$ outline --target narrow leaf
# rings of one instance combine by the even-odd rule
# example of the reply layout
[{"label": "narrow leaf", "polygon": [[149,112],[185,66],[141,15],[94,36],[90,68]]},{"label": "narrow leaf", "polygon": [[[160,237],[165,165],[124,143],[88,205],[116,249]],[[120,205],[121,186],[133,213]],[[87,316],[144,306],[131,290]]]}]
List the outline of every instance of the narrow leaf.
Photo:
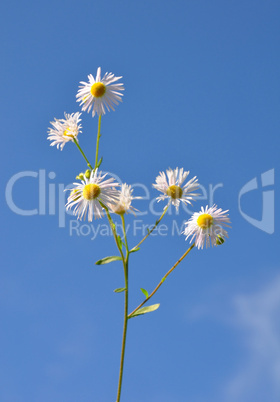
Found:
[{"label": "narrow leaf", "polygon": [[98,162],[97,167],[99,168],[103,160],[103,158],[102,156]]},{"label": "narrow leaf", "polygon": [[140,288],[143,293],[147,299],[149,295],[149,293],[147,292],[148,291],[142,288]]},{"label": "narrow leaf", "polygon": [[98,265],[102,265],[107,264],[114,261],[119,260],[121,260],[121,257],[119,256],[109,256],[111,257],[106,257],[97,261],[95,264]]},{"label": "narrow leaf", "polygon": [[125,288],[118,288],[114,290],[115,293],[119,293],[124,291],[127,289]]},{"label": "narrow leaf", "polygon": [[134,314],[129,317],[130,318],[140,315],[144,314],[157,310],[159,308],[160,304],[155,304],[150,306],[144,307],[143,307],[135,312]]},{"label": "narrow leaf", "polygon": [[131,253],[132,253],[136,252],[140,250],[140,247],[136,247],[138,248],[134,248],[129,251]]},{"label": "narrow leaf", "polygon": [[121,250],[122,248],[123,243],[121,238],[120,235],[117,235],[117,238],[118,244],[120,248]]}]

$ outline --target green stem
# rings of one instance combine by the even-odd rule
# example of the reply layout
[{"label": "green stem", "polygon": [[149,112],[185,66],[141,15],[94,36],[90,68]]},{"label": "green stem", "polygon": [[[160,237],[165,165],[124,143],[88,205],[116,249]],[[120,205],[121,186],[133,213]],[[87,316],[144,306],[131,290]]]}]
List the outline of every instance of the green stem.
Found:
[{"label": "green stem", "polygon": [[99,141],[101,136],[100,132],[101,128],[101,119],[102,115],[99,116],[98,125],[97,140],[96,144],[96,148],[95,165],[94,169],[95,171],[98,165],[98,159],[99,145]]},{"label": "green stem", "polygon": [[187,255],[193,248],[195,245],[195,243],[193,243],[189,248],[181,257],[172,267],[164,276],[156,287],[150,295],[137,307],[128,315],[128,319],[148,301],[157,291],[166,279],[171,273],[179,264]]},{"label": "green stem", "polygon": [[78,142],[76,139],[77,138],[73,138],[74,143],[75,143],[82,155],[86,161],[88,166],[92,171],[93,169],[90,163],[85,155]]},{"label": "green stem", "polygon": [[148,237],[154,230],[158,225],[166,213],[170,205],[170,203],[169,203],[164,210],[162,214],[158,220],[157,220],[155,224],[145,237],[135,246],[134,246],[132,250],[129,251],[132,252],[140,246]]},{"label": "green stem", "polygon": [[126,341],[127,330],[128,314],[128,267],[129,251],[127,241],[126,233],[124,216],[122,215],[121,215],[123,230],[125,241],[126,253],[126,257],[124,261],[123,262],[124,267],[125,287],[124,313],[123,337],[122,340],[121,361],[120,362],[119,380],[118,384],[117,401],[115,402],[119,402],[120,400],[122,384],[123,374],[124,360]]},{"label": "green stem", "polygon": [[125,258],[123,252],[118,240],[118,237],[115,226],[111,217],[108,209],[107,206],[100,201],[99,200],[100,205],[104,208],[109,222],[110,226],[111,227],[114,238],[115,241],[118,249],[120,253],[123,262],[124,264]]},{"label": "green stem", "polygon": [[127,258],[128,258],[129,250],[128,246],[126,233],[125,224],[124,214],[121,214],[122,225],[123,227],[123,232],[125,241],[125,245],[127,254]]},{"label": "green stem", "polygon": [[120,365],[119,378],[118,387],[117,402],[121,401],[120,400],[121,391],[123,374],[124,358],[126,342],[127,327],[128,315],[128,267],[129,251],[128,247],[126,234],[125,223],[123,215],[121,215],[123,227],[123,231],[125,240],[126,254],[125,258],[124,255],[120,243],[119,245],[118,237],[115,226],[110,215],[108,208],[99,200],[100,205],[105,209],[108,220],[113,233],[114,238],[122,259],[123,263],[124,270],[125,288],[124,314],[123,336],[122,341],[121,360]]}]

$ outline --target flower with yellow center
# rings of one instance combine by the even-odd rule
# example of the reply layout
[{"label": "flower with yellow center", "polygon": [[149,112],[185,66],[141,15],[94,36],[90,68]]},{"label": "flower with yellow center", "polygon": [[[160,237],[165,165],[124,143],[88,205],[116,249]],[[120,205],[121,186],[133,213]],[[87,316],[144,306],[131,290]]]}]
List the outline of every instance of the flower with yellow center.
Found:
[{"label": "flower with yellow center", "polygon": [[91,222],[94,216],[95,218],[99,218],[103,216],[103,208],[100,203],[109,208],[110,205],[117,202],[119,194],[118,190],[115,188],[120,185],[111,178],[104,180],[107,175],[97,170],[91,172],[89,179],[85,175],[81,183],[74,183],[75,187],[71,190],[66,206],[66,210],[73,208],[73,214],[77,216],[80,219],[88,217],[88,221]]},{"label": "flower with yellow center", "polygon": [[81,85],[76,96],[78,101],[82,107],[82,111],[88,111],[89,113],[92,108],[92,117],[96,114],[100,116],[101,115],[105,114],[106,108],[109,112],[111,108],[113,111],[115,106],[120,102],[123,95],[120,91],[124,90],[123,83],[116,83],[121,77],[116,77],[111,73],[106,73],[101,80],[101,69],[99,66],[96,77],[95,79],[92,74],[88,75],[88,82],[80,82]]},{"label": "flower with yellow center", "polygon": [[223,226],[229,226],[230,220],[227,213],[229,211],[222,211],[222,209],[218,209],[216,205],[211,206],[209,209],[207,205],[205,209],[202,207],[200,212],[194,213],[190,220],[186,222],[186,226],[184,232],[183,232],[186,236],[186,241],[190,236],[190,243],[195,239],[195,245],[199,248],[197,249],[203,248],[206,242],[206,248],[210,246],[210,245],[215,246],[223,243],[225,238],[228,237],[227,232]]},{"label": "flower with yellow center", "polygon": [[118,193],[118,199],[116,203],[112,204],[110,204],[110,208],[113,212],[117,214],[122,215],[125,213],[132,212],[133,214],[136,209],[130,205],[133,199],[139,199],[143,197],[133,197],[132,195],[133,189],[131,189],[131,186],[125,183],[121,185],[121,189]]},{"label": "flower with yellow center", "polygon": [[64,130],[63,135],[63,137],[66,137],[72,139],[74,138],[74,136],[71,131],[71,129],[72,128],[68,127]]},{"label": "flower with yellow center", "polygon": [[80,117],[82,113],[76,112],[78,113],[69,114],[65,113],[65,119],[55,119],[54,122],[51,122],[52,127],[48,130],[48,140],[52,141],[51,146],[57,145],[57,148],[60,148],[62,150],[65,144],[70,141],[74,141],[75,138],[78,141],[77,137],[82,128],[79,122],[81,121]]},{"label": "flower with yellow center", "polygon": [[195,190],[197,190],[199,186],[195,177],[190,180],[185,184],[183,184],[189,174],[189,173],[182,168],[180,169],[177,168],[173,170],[169,168],[166,173],[160,172],[156,179],[156,184],[153,184],[153,187],[162,192],[163,194],[156,198],[158,202],[162,200],[169,199],[168,207],[171,202],[175,206],[178,211],[180,202],[182,202],[189,205],[196,195]]}]

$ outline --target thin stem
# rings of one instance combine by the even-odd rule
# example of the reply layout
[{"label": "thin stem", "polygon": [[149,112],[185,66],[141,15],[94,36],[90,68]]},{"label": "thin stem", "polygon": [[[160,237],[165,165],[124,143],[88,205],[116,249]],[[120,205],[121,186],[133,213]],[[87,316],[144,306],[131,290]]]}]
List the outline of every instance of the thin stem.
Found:
[{"label": "thin stem", "polygon": [[74,143],[75,143],[82,155],[86,161],[88,166],[92,171],[93,169],[90,163],[85,155],[78,142],[76,139],[77,138],[73,138]]},{"label": "thin stem", "polygon": [[116,230],[115,225],[113,222],[108,209],[101,201],[99,201],[100,205],[105,209],[108,220],[113,233],[114,238],[117,246],[122,258],[124,270],[125,288],[124,314],[124,322],[123,331],[122,346],[121,357],[119,377],[118,387],[117,402],[121,401],[120,400],[123,372],[124,358],[126,342],[127,327],[128,315],[128,267],[129,251],[127,242],[125,224],[124,218],[125,217],[121,216],[122,220],[126,251],[126,256],[125,258],[120,244],[118,240],[118,236]]},{"label": "thin stem", "polygon": [[189,248],[181,257],[173,266],[164,276],[156,287],[150,295],[137,307],[128,315],[128,318],[132,318],[130,317],[145,304],[157,291],[166,279],[171,273],[179,264],[187,255],[193,248],[195,245],[195,243],[193,243]]},{"label": "thin stem", "polygon": [[124,216],[122,215],[121,215],[123,230],[125,241],[126,252],[126,256],[125,261],[123,261],[124,268],[125,286],[125,290],[124,311],[124,316],[123,335],[122,342],[121,359],[120,363],[119,380],[118,384],[117,401],[115,402],[119,402],[120,400],[122,384],[123,372],[124,360],[126,341],[127,330],[128,314],[128,267],[129,251],[127,241],[126,233]]},{"label": "thin stem", "polygon": [[121,214],[122,225],[123,227],[123,232],[125,241],[125,245],[127,254],[127,258],[128,258],[129,250],[127,240],[126,232],[125,223],[124,214]]},{"label": "thin stem", "polygon": [[115,226],[111,217],[108,209],[107,206],[100,201],[99,200],[100,205],[104,208],[109,222],[110,226],[111,227],[114,238],[115,241],[118,249],[120,253],[123,263],[125,262],[125,258],[120,244],[119,245],[118,237]]},{"label": "thin stem", "polygon": [[162,214],[158,220],[156,222],[152,228],[142,240],[135,246],[134,245],[133,249],[129,251],[131,252],[138,248],[148,237],[154,230],[158,225],[166,213],[170,205],[170,203],[169,203],[164,210]]},{"label": "thin stem", "polygon": [[98,158],[99,146],[99,142],[101,134],[100,135],[101,125],[101,119],[102,115],[99,116],[98,125],[98,130],[97,135],[96,148],[95,165],[94,169],[95,171],[98,165]]}]

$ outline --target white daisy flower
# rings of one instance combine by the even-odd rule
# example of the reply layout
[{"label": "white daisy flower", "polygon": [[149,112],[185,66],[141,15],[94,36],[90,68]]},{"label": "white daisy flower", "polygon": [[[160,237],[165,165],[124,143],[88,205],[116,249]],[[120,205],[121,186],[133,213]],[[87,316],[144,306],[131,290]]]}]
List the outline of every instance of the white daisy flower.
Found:
[{"label": "white daisy flower", "polygon": [[107,175],[100,172],[96,168],[95,173],[93,170],[88,180],[85,176],[81,183],[74,183],[75,187],[71,190],[66,206],[67,210],[74,207],[73,213],[80,219],[86,219],[86,215],[88,215],[88,221],[92,222],[93,216],[99,218],[103,216],[103,209],[99,202],[102,202],[108,208],[110,203],[115,203],[118,199],[118,191],[114,188],[120,185],[114,181],[114,177],[104,180]]},{"label": "white daisy flower", "polygon": [[[173,170],[172,169],[166,170],[167,178],[164,172],[160,172],[159,176],[156,177],[156,184],[153,184],[153,187],[162,192],[164,194],[156,198],[158,202],[167,198],[169,198],[169,203],[172,203],[176,208],[178,210],[180,202],[182,202],[185,204],[191,204],[191,200],[198,194],[193,192],[199,187],[196,177],[189,180],[184,186],[183,183],[189,174],[189,170],[184,172],[183,168],[179,169],[177,168]],[[169,205],[168,203],[166,207]]]},{"label": "white daisy flower", "polygon": [[70,114],[64,113],[66,119],[55,119],[55,121],[49,123],[54,127],[49,128],[48,135],[48,140],[53,141],[50,145],[52,146],[57,145],[57,148],[63,149],[64,145],[68,142],[74,140],[74,137],[77,141],[77,137],[82,127],[79,123],[81,120],[80,118],[81,114],[80,112]]},{"label": "white daisy flower", "polygon": [[195,245],[198,249],[203,248],[206,242],[206,248],[210,246],[218,245],[223,243],[225,237],[228,237],[227,231],[222,227],[225,226],[229,227],[230,220],[227,214],[228,210],[224,211],[221,209],[217,209],[216,205],[211,206],[209,209],[207,205],[205,209],[202,207],[200,212],[197,212],[193,214],[190,220],[186,222],[186,227],[183,232],[186,236],[186,240],[191,236],[190,243],[195,239]]},{"label": "white daisy flower", "polygon": [[100,116],[101,115],[105,114],[105,109],[110,110],[110,109],[114,110],[114,106],[121,102],[123,94],[119,92],[124,90],[123,83],[114,83],[123,77],[116,77],[111,73],[106,73],[101,80],[101,69],[99,66],[95,80],[91,73],[88,77],[89,82],[80,82],[81,85],[76,96],[78,101],[82,107],[82,111],[86,111],[90,112],[92,107],[92,117],[96,114]]},{"label": "white daisy flower", "polygon": [[121,185],[121,189],[118,193],[118,199],[116,203],[114,204],[110,204],[110,208],[113,212],[117,214],[122,215],[125,213],[132,212],[136,211],[136,209],[130,205],[133,199],[139,199],[143,197],[133,197],[132,195],[133,189],[131,189],[131,186],[125,183]]}]

